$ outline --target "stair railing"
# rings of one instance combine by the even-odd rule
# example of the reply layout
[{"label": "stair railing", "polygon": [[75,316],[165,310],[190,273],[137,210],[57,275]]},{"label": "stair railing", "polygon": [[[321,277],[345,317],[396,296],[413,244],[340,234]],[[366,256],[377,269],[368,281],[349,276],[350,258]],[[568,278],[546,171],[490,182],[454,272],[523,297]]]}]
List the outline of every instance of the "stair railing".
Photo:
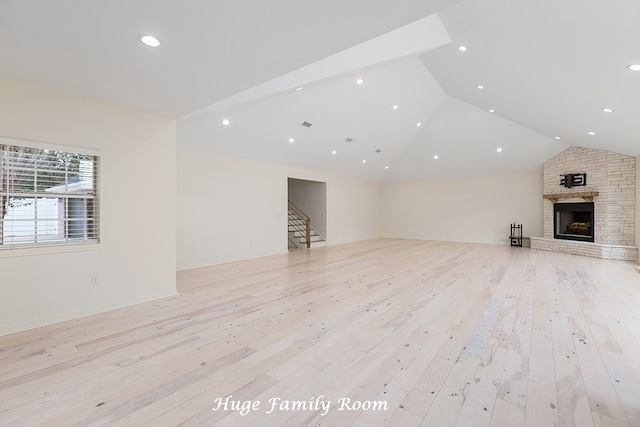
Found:
[{"label": "stair railing", "polygon": [[289,211],[293,212],[297,217],[305,222],[305,227],[302,227],[299,223],[289,221],[289,225],[293,225],[294,228],[301,233],[304,233],[306,242],[307,249],[311,248],[311,218],[305,213],[290,201],[288,201],[288,207]]}]

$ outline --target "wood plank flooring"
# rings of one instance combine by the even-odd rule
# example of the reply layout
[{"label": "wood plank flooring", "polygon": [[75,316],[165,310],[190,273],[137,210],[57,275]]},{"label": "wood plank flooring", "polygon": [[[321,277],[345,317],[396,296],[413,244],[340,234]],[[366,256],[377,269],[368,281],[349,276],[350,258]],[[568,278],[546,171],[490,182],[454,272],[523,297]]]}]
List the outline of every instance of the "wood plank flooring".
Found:
[{"label": "wood plank flooring", "polygon": [[5,426],[561,426],[640,426],[640,277],[631,263],[602,260],[503,246],[393,239],[378,239],[178,272],[179,296],[7,336],[0,337],[0,425]]}]

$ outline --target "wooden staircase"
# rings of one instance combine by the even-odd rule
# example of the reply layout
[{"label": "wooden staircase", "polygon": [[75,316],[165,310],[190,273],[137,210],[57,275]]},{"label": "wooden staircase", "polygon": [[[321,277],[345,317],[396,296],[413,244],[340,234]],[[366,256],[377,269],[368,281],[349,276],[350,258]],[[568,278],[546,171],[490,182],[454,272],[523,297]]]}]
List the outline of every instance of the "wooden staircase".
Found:
[{"label": "wooden staircase", "polygon": [[289,249],[305,248],[310,248],[314,245],[323,244],[326,240],[316,229],[311,226],[311,218],[289,201],[288,204],[288,245]]}]

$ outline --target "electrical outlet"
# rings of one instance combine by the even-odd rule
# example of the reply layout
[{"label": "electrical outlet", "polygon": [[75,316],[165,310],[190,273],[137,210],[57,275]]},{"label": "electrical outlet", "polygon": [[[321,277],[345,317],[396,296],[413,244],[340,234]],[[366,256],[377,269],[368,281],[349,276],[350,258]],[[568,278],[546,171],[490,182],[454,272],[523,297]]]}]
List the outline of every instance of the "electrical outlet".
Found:
[{"label": "electrical outlet", "polygon": [[98,277],[97,275],[91,275],[91,284],[94,285],[98,285],[99,282]]}]

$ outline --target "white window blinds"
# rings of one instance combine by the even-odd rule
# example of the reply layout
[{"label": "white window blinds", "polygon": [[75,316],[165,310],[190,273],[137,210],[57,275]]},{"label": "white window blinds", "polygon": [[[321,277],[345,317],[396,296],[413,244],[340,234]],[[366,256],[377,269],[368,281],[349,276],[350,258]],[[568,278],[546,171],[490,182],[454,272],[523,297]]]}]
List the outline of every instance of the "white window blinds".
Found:
[{"label": "white window blinds", "polygon": [[99,157],[93,155],[4,144],[0,144],[0,250],[34,246],[87,243],[97,243],[99,239],[99,208],[98,187]]}]

